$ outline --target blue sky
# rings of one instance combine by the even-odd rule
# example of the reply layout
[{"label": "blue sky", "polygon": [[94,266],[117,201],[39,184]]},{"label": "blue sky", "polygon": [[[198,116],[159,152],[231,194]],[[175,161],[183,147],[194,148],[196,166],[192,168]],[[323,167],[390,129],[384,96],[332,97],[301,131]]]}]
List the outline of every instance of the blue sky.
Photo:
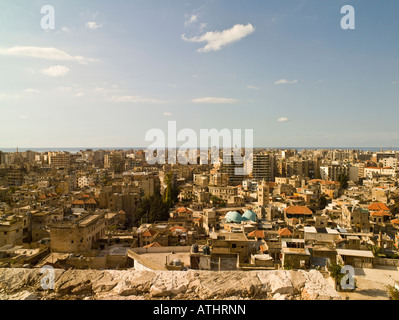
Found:
[{"label": "blue sky", "polygon": [[[166,129],[169,120],[177,121],[178,129],[190,128],[199,133],[199,129],[254,129],[254,146],[317,147],[399,147],[399,127],[397,123],[399,112],[399,2],[395,0],[330,1],[228,0],[188,1],[171,0],[87,1],[31,1],[13,0],[0,2],[0,147],[132,147],[149,145],[144,140],[146,131],[153,128]],[[356,30],[343,30],[340,25],[342,5],[351,4],[356,9]],[[44,15],[39,11],[43,5],[52,5],[55,10],[55,30],[43,30],[39,24]]]}]

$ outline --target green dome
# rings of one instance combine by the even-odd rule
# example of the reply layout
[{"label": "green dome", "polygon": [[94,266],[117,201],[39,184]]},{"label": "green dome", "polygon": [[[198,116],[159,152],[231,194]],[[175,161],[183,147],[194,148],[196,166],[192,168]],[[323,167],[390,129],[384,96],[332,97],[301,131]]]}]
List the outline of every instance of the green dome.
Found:
[{"label": "green dome", "polygon": [[242,217],[244,219],[242,220],[257,222],[257,215],[251,210],[247,210],[243,215]]},{"label": "green dome", "polygon": [[242,219],[242,216],[236,211],[231,211],[227,213],[225,217],[226,221],[226,222],[231,223],[229,222],[241,223]]}]

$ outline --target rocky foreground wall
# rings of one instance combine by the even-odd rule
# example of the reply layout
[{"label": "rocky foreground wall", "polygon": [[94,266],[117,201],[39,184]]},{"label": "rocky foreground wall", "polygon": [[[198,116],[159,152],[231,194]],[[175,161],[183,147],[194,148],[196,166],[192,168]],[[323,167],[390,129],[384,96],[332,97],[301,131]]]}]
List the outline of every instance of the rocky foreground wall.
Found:
[{"label": "rocky foreground wall", "polygon": [[147,300],[162,299],[207,300],[251,299],[284,300],[337,300],[341,297],[316,269],[309,272],[301,271],[254,271],[244,272],[240,271],[220,272],[198,271],[177,272],[171,271],[140,271],[130,270],[126,271],[74,270],[55,270],[55,281],[54,290],[42,290],[41,280],[45,276],[40,273],[40,269],[0,269],[0,299],[19,300],[83,300]]}]

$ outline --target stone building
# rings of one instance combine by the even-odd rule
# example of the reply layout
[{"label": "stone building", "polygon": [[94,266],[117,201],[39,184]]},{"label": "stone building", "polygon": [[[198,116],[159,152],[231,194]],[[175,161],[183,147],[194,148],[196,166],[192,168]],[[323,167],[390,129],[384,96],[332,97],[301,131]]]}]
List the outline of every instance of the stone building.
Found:
[{"label": "stone building", "polygon": [[92,214],[88,214],[71,221],[63,221],[54,223],[50,227],[50,246],[52,252],[65,253],[75,253],[84,252],[90,250],[95,242],[101,239],[105,234],[106,221],[105,216],[106,213],[100,211]]}]

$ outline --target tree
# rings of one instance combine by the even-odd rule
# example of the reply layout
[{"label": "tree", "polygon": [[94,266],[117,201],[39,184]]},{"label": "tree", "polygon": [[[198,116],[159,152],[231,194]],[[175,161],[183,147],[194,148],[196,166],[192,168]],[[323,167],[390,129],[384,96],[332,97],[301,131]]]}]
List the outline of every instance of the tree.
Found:
[{"label": "tree", "polygon": [[158,187],[156,189],[153,195],[146,197],[142,197],[140,203],[136,212],[136,220],[132,223],[137,224],[141,219],[147,223],[152,223],[158,221],[166,221],[169,217],[169,211],[174,205],[177,200],[178,190],[174,185],[172,181],[173,176],[168,174],[166,180],[167,187],[163,196],[162,196]]},{"label": "tree", "polygon": [[391,300],[399,300],[399,290],[392,286],[387,286],[388,292],[389,295]]},{"label": "tree", "polygon": [[325,208],[328,203],[328,202],[325,196],[323,195],[319,198],[318,203],[318,207],[321,208]]},{"label": "tree", "polygon": [[173,179],[173,174],[172,172],[168,172],[165,176],[165,183],[167,187],[166,188],[163,197],[163,201],[171,207],[178,200],[179,190],[175,185]]},{"label": "tree", "polygon": [[382,255],[382,247],[380,247],[376,245],[368,245],[367,248],[373,253],[374,257],[378,257],[381,253]]},{"label": "tree", "polygon": [[343,173],[341,173],[338,177],[338,181],[340,184],[340,188],[345,189],[349,188],[348,187],[348,183],[349,179],[348,176]]},{"label": "tree", "polygon": [[335,288],[339,284],[344,276],[341,272],[343,266],[341,264],[337,263],[331,263],[328,267],[328,269],[332,278],[335,280]]}]

